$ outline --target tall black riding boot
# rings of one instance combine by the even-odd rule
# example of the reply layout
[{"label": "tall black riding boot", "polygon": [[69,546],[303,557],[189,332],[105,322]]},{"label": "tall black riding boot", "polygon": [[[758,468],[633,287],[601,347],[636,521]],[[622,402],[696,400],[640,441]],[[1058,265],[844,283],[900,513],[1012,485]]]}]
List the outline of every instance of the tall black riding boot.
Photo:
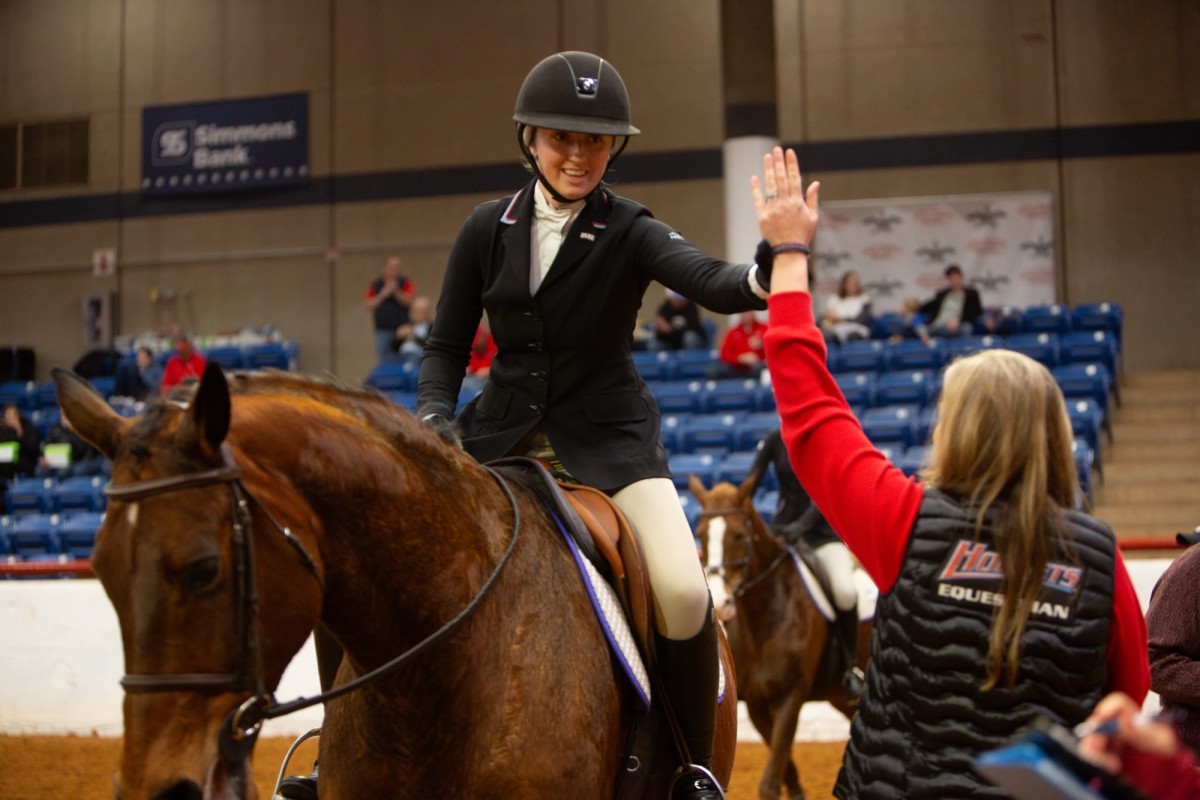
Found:
[{"label": "tall black riding boot", "polygon": [[724,800],[725,796],[711,769],[716,722],[717,698],[720,671],[715,621],[710,603],[704,627],[694,636],[686,640],[673,640],[656,635],[656,651],[660,676],[692,762],[679,770],[671,785],[671,800]]},{"label": "tall black riding boot", "polygon": [[847,610],[837,610],[835,621],[831,628],[844,660],[845,668],[842,680],[842,688],[843,694],[848,702],[856,702],[861,695],[864,687],[864,674],[857,664],[857,643],[859,622],[857,608]]}]

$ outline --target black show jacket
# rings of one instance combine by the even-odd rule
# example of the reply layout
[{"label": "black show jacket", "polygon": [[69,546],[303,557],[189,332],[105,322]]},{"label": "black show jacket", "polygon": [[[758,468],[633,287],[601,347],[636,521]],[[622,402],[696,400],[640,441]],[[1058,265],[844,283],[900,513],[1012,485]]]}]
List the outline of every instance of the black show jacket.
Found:
[{"label": "black show jacket", "polygon": [[751,265],[734,265],[704,254],[643,207],[601,188],[593,192],[570,228],[536,295],[529,292],[534,182],[515,195],[478,206],[463,225],[451,252],[431,334],[425,348],[418,384],[418,416],[438,413],[452,419],[474,336],[485,309],[497,348],[486,387],[458,416],[465,449],[483,463],[504,456],[532,428],[539,423],[566,469],[582,482],[610,492],[647,477],[668,477],[666,456],[659,437],[659,412],[649,389],[634,368],[631,357],[633,333],[645,291],[653,279],[720,314],[765,308],[765,301],[754,294],[748,280]]}]

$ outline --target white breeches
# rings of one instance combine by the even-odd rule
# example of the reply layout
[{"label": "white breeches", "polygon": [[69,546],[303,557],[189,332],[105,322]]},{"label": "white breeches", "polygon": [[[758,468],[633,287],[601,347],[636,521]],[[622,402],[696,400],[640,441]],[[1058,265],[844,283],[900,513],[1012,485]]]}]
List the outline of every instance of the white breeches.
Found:
[{"label": "white breeches", "polygon": [[826,543],[815,549],[815,553],[829,579],[832,593],[832,599],[838,611],[845,611],[855,608],[858,600],[853,578],[854,564],[848,548],[840,541]]},{"label": "white breeches", "polygon": [[663,478],[651,478],[635,482],[617,492],[612,498],[633,526],[643,553],[654,594],[656,621],[659,633],[667,638],[679,640],[689,639],[700,631],[709,608],[709,591],[693,535],[679,501],[677,491],[671,480]]}]

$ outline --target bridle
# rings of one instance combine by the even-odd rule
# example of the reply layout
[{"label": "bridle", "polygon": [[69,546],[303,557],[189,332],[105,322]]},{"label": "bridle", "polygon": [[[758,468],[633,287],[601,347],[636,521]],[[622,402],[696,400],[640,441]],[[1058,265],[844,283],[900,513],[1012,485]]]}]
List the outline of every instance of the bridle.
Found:
[{"label": "bridle", "polygon": [[488,467],[484,467],[503,490],[512,509],[513,520],[511,540],[487,580],[464,609],[437,630],[390,661],[345,684],[315,696],[279,703],[266,687],[261,661],[261,645],[258,634],[259,607],[252,548],[250,503],[254,504],[296,552],[312,577],[323,587],[323,581],[313,558],[302,542],[250,493],[242,481],[242,473],[227,444],[221,444],[222,466],[205,470],[105,487],[105,495],[111,500],[132,502],[161,494],[223,484],[230,488],[234,584],[234,612],[238,651],[233,673],[141,673],[124,675],[119,682],[127,693],[194,691],[203,693],[250,692],[250,697],[229,712],[220,733],[220,753],[227,762],[238,763],[248,758],[264,720],[280,717],[348,693],[385,676],[454,632],[472,614],[493,586],[513,552],[518,538],[521,520],[516,498],[504,478]]},{"label": "bridle", "polygon": [[[752,577],[748,577],[729,589],[730,596],[736,601],[749,589],[766,578],[782,563],[787,553],[786,547],[763,571]],[[742,515],[745,519],[746,536],[751,539],[754,534],[753,521],[749,513],[744,508],[731,507],[727,508],[705,509],[699,513],[698,519],[736,515]],[[708,574],[720,576],[728,586],[727,572],[731,569],[747,570],[751,562],[749,555],[732,561],[724,559],[724,553],[722,562],[714,567],[705,568]]]}]

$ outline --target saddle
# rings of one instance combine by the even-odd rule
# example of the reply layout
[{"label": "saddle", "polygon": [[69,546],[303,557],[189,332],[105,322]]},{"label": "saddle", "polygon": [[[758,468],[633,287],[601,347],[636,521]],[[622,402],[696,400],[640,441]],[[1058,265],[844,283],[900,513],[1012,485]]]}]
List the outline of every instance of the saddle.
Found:
[{"label": "saddle", "polygon": [[508,457],[488,464],[534,491],[560,519],[582,552],[611,584],[620,600],[636,636],[639,649],[647,665],[651,665],[653,624],[651,590],[639,544],[626,517],[607,495],[597,489],[557,479],[543,461],[522,457]]}]

